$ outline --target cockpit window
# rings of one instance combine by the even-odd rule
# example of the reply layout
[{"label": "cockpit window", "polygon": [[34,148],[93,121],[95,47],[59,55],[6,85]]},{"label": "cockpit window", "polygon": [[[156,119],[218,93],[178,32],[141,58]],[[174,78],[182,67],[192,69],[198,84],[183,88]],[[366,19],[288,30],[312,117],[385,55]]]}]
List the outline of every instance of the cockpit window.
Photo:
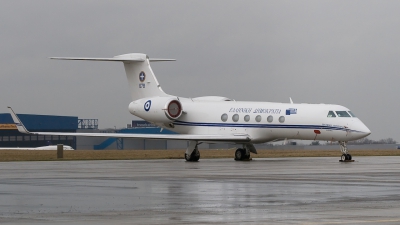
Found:
[{"label": "cockpit window", "polygon": [[329,111],[328,115],[326,116],[329,117],[336,117],[335,113],[333,111]]},{"label": "cockpit window", "polygon": [[350,111],[347,112],[353,117],[357,117],[354,115],[355,114]]},{"label": "cockpit window", "polygon": [[339,117],[352,117],[345,111],[336,111],[336,113],[338,116]]}]

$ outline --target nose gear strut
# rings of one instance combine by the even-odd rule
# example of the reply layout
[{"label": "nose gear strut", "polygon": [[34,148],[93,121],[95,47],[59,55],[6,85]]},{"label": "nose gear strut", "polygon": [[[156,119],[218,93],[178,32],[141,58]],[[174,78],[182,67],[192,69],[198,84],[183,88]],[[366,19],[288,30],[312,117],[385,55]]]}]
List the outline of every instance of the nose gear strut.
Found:
[{"label": "nose gear strut", "polygon": [[352,160],[352,158],[351,154],[348,153],[347,145],[347,141],[339,141],[339,143],[341,150],[342,154],[340,162],[354,162],[354,160]]}]

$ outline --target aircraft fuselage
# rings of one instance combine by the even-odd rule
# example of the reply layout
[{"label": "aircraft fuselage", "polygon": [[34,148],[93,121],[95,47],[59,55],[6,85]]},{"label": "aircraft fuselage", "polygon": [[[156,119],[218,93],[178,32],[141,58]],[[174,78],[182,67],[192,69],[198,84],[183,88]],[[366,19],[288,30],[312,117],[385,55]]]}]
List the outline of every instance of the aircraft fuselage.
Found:
[{"label": "aircraft fuselage", "polygon": [[185,98],[178,98],[181,104],[182,115],[176,119],[172,119],[165,116],[167,108],[167,104],[154,104],[148,105],[151,99],[144,98],[133,102],[129,108],[131,113],[143,119],[154,123],[159,126],[181,134],[249,134],[252,143],[262,143],[277,140],[286,139],[313,140],[340,141],[347,141],[359,139],[370,134],[370,130],[362,123],[363,122],[352,114],[348,108],[339,105],[325,104],[296,104],[265,102],[227,101],[207,101]]}]

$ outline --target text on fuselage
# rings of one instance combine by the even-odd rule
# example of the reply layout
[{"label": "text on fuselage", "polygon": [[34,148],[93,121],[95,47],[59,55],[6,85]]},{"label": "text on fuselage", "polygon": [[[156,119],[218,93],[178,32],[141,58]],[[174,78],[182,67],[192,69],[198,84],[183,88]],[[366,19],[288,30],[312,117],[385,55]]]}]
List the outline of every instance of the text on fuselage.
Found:
[{"label": "text on fuselage", "polygon": [[261,108],[257,108],[253,110],[253,108],[230,108],[229,112],[238,113],[258,113],[275,114],[280,114],[281,110],[282,109],[271,109]]}]

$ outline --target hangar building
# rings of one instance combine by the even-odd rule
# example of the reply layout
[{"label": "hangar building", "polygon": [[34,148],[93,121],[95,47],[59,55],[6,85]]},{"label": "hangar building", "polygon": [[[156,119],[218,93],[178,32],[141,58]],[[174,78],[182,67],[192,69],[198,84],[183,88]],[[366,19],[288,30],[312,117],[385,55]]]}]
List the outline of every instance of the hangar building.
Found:
[{"label": "hangar building", "polygon": [[[68,145],[75,149],[76,147],[76,138],[71,136],[54,136],[32,135],[23,134],[18,131],[9,113],[2,113],[0,116],[0,147],[36,147],[45,146],[51,144],[61,144]],[[18,116],[28,130],[35,132],[76,132],[78,125],[78,117],[70,116],[35,115],[31,114],[18,114]]]}]

